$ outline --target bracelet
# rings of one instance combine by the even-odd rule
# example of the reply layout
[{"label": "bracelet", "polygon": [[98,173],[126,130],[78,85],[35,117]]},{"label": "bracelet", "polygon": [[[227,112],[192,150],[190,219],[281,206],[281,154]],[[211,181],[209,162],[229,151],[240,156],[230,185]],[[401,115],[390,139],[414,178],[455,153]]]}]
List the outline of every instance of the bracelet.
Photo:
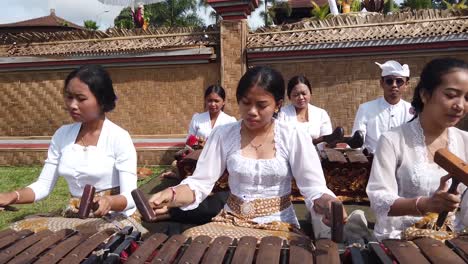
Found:
[{"label": "bracelet", "polygon": [[172,192],[172,197],[171,202],[174,202],[176,199],[176,192],[175,187],[170,187],[170,188]]},{"label": "bracelet", "polygon": [[415,202],[415,206],[416,210],[418,213],[418,214],[422,216],[424,214],[419,210],[418,205],[419,202],[422,197],[423,196],[419,196],[416,200]]},{"label": "bracelet", "polygon": [[13,202],[15,203],[19,201],[20,199],[20,193],[19,192],[15,190],[14,193],[15,191],[16,196],[17,196],[15,201]]}]

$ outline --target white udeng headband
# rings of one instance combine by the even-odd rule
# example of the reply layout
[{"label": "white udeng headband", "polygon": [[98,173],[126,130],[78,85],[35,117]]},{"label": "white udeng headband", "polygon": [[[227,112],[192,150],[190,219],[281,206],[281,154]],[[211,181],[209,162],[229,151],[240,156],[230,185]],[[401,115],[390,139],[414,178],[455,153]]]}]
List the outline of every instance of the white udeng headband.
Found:
[{"label": "white udeng headband", "polygon": [[381,77],[391,75],[397,76],[408,77],[410,76],[409,66],[406,64],[402,65],[396,61],[392,60],[390,60],[382,64],[375,62],[382,70],[382,72]]}]

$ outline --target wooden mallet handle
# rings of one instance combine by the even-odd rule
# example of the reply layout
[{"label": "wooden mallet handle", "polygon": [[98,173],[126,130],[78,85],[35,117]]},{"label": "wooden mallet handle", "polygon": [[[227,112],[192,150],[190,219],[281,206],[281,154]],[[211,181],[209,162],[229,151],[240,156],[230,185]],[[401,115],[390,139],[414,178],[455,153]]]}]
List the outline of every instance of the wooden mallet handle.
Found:
[{"label": "wooden mallet handle", "polygon": [[[445,148],[436,151],[434,158],[434,162],[440,166],[448,172],[452,177],[452,184],[447,192],[452,194],[455,193],[460,182],[465,183],[463,184],[468,185],[468,164],[462,160]],[[439,214],[436,224],[439,228],[443,225],[448,214],[448,212],[443,212]]]},{"label": "wooden mallet handle", "polygon": [[144,221],[148,222],[152,222],[156,221],[156,216],[147,199],[145,195],[141,190],[137,189],[136,189],[131,192],[131,194],[134,200],[136,206],[140,212]]},{"label": "wooden mallet handle", "polygon": [[332,223],[331,230],[331,240],[336,243],[342,243],[343,241],[343,230],[344,226],[343,221],[343,206],[341,202],[337,201],[333,201],[331,205],[331,225]]}]

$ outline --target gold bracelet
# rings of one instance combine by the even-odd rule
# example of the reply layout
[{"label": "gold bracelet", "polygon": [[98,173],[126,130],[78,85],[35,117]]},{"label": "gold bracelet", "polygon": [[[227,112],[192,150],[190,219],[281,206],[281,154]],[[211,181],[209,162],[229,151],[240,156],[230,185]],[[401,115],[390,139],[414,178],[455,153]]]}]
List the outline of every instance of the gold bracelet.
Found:
[{"label": "gold bracelet", "polygon": [[16,197],[17,196],[15,201],[13,202],[15,203],[19,201],[20,199],[20,193],[19,192],[15,190],[14,192],[16,193]]},{"label": "gold bracelet", "polygon": [[418,214],[422,216],[424,214],[419,210],[418,205],[419,202],[422,197],[423,196],[419,196],[419,198],[418,196],[415,202],[416,212],[417,210]]}]

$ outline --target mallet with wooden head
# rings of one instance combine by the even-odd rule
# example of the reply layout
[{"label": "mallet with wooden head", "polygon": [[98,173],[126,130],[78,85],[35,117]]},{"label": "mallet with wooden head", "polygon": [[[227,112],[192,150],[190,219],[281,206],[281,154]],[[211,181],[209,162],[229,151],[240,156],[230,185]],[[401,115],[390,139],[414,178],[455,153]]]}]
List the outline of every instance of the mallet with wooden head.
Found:
[{"label": "mallet with wooden head", "polygon": [[135,204],[137,208],[141,214],[144,221],[147,222],[152,222],[156,221],[156,216],[147,199],[145,195],[141,190],[137,189],[136,189],[131,192],[131,194],[134,200]]},{"label": "mallet with wooden head", "polygon": [[[468,186],[468,164],[452,153],[448,149],[444,148],[436,151],[434,158],[434,162],[440,166],[448,172],[452,177],[452,183],[448,191],[450,193],[455,193],[460,182]],[[448,214],[447,212],[440,213],[436,223],[439,228],[443,225]]]},{"label": "mallet with wooden head", "polygon": [[99,208],[99,204],[94,202],[95,188],[94,186],[87,184],[86,183],[80,202],[79,210],[78,214],[80,219],[83,219],[88,218],[92,208],[93,212]]}]

